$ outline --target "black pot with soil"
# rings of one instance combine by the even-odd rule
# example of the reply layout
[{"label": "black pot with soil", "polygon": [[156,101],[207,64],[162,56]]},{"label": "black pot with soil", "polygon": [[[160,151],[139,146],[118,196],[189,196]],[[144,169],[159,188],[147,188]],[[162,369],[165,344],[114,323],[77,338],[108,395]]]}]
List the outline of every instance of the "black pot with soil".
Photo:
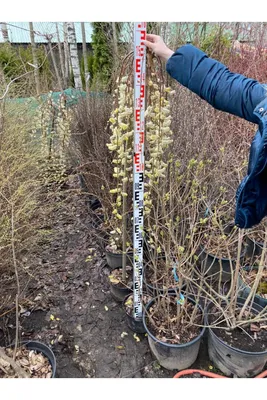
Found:
[{"label": "black pot with soil", "polygon": [[146,330],[143,323],[143,319],[135,319],[134,314],[134,302],[133,295],[132,293],[125,297],[125,298],[123,302],[123,307],[125,311],[127,320],[127,324],[129,328],[133,331],[137,333],[146,333]]},{"label": "black pot with soil", "polygon": [[[267,361],[267,330],[259,328],[257,324],[250,325],[241,329],[237,328],[232,331],[226,330],[226,323],[220,324],[221,328],[212,328],[212,323],[217,323],[221,313],[216,308],[212,302],[207,307],[205,314],[205,325],[208,326],[208,349],[209,357],[215,366],[227,376],[231,376],[245,378],[254,377],[262,371]],[[254,302],[251,311],[255,316],[264,309],[259,305]],[[237,298],[237,306],[241,309],[245,302],[244,298]]]},{"label": "black pot with soil", "polygon": [[[107,247],[105,251],[106,255],[106,259],[108,266],[112,269],[114,269],[122,267],[123,263],[123,256],[122,252],[118,252],[118,253],[107,250]],[[126,264],[130,265],[131,267],[133,264],[133,254],[134,253],[130,252],[126,254]]]},{"label": "black pot with soil", "polygon": [[[30,378],[55,378],[56,372],[56,360],[55,356],[53,352],[48,346],[43,343],[36,341],[29,340],[20,342],[16,352],[15,364],[21,369],[17,373],[23,372]],[[6,369],[0,371],[0,378],[10,377],[8,378],[16,377],[16,370],[12,368],[12,364],[9,364],[9,368],[4,368]],[[14,350],[14,344],[4,349],[3,347],[2,349],[5,354],[12,359]],[[5,370],[8,376],[2,376],[2,372]],[[24,377],[23,375],[18,377]]]},{"label": "black pot with soil", "polygon": [[226,297],[230,294],[231,282],[229,281],[225,282],[221,282],[217,279],[209,278],[205,278],[205,280],[200,279],[198,275],[194,274],[193,277],[193,282],[189,282],[184,288],[184,291],[192,298],[196,300],[197,299],[202,307],[205,308],[209,302],[210,296],[214,295],[214,292],[212,290],[222,296]]},{"label": "black pot with soil", "polygon": [[[259,267],[257,266],[247,266],[242,268],[239,278],[239,283],[240,291],[239,295],[244,298],[247,298],[249,295]],[[264,276],[261,280],[257,289],[257,293],[254,298],[254,302],[259,305],[263,307],[267,307],[267,273],[266,271]],[[251,281],[250,285],[247,281]]]},{"label": "black pot with soil", "polygon": [[260,257],[262,253],[264,243],[256,240],[254,238],[247,236],[246,240],[247,242],[247,256],[251,258],[252,259],[258,257]]},{"label": "black pot with soil", "polygon": [[[217,256],[208,252],[205,248],[205,246],[201,245],[196,255],[197,255],[198,259],[197,263],[202,273],[206,277],[210,277],[215,280],[219,280],[222,282],[227,282],[231,280],[232,274],[235,269],[237,260],[236,258],[231,259]],[[243,249],[240,258],[241,265],[247,252]]]},{"label": "black pot with soil", "polygon": [[132,293],[133,287],[133,271],[132,267],[128,266],[126,268],[126,278],[127,279],[123,280],[122,267],[114,269],[113,270],[111,275],[109,275],[110,291],[112,296],[115,300],[119,302],[123,302],[126,296]]},{"label": "black pot with soil", "polygon": [[[176,297],[172,295],[166,296],[159,296],[151,300],[147,305],[143,314],[143,323],[148,335],[148,340],[151,352],[154,355],[161,366],[169,370],[182,370],[188,368],[194,363],[197,358],[201,341],[205,331],[205,327],[200,327],[193,325],[182,325],[175,322],[177,315]],[[163,298],[166,300],[170,299],[170,304],[172,305],[169,309],[169,314],[165,313],[165,320],[157,322],[155,314],[159,308],[158,301]],[[194,307],[197,307],[197,325],[203,324],[203,319],[204,313],[203,309],[200,305],[196,305],[195,301],[191,298],[187,298],[187,304],[189,315],[192,315]],[[178,329],[182,327],[181,332],[172,330],[164,331],[164,335],[159,334],[163,322],[166,328],[171,320],[172,321],[174,329]],[[151,322],[151,318],[153,319],[153,323]],[[154,327],[158,325],[158,329]],[[170,319],[167,322],[166,318]]]}]

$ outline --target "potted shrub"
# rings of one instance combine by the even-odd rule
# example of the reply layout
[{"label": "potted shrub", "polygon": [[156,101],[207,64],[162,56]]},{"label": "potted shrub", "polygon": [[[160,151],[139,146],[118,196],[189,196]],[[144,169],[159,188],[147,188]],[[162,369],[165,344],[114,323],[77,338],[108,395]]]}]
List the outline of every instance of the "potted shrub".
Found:
[{"label": "potted shrub", "polygon": [[112,274],[110,276],[109,274],[110,290],[111,294],[116,301],[121,302],[125,299],[125,297],[131,293],[133,288],[133,273],[132,266],[126,266],[125,271],[125,276],[123,276],[123,268],[116,268],[112,270]]},{"label": "potted shrub", "polygon": [[[143,324],[143,320],[136,320],[134,316],[134,300],[132,292],[131,294],[127,295],[124,300],[123,302],[123,306],[126,316],[128,325],[131,330],[137,333],[146,333],[146,330]],[[142,299],[142,303],[144,307],[148,302],[150,298],[149,296],[143,294]]]},{"label": "potted shrub", "polygon": [[42,343],[35,341],[25,341],[18,346],[14,356],[14,350],[13,346],[0,349],[0,357],[1,361],[0,378],[55,378],[56,370],[56,362],[55,355],[49,347]]},{"label": "potted shrub", "polygon": [[[211,303],[207,309],[206,320],[209,331],[208,348],[209,356],[214,365],[223,372],[226,376],[247,377],[253,377],[262,371],[267,361],[266,334],[266,325],[267,317],[262,307],[255,303],[250,304],[245,307],[245,300],[237,297],[236,308],[231,314],[227,310],[229,306],[226,303],[222,303],[221,308]],[[227,323],[229,317],[233,317],[237,318],[237,322],[231,325]],[[240,318],[241,312],[244,309],[246,314],[243,319]],[[263,323],[257,322],[263,320]]]},{"label": "potted shrub", "polygon": [[243,231],[239,232],[238,249],[238,253],[236,269],[232,275],[231,290],[227,296],[214,296],[206,310],[205,323],[208,328],[208,348],[209,356],[214,365],[223,372],[226,376],[249,377],[253,377],[261,372],[267,360],[267,311],[254,301],[258,286],[263,276],[266,250],[266,238],[264,245],[260,263],[254,283],[246,299],[240,297],[239,275],[240,273],[240,256],[242,247],[243,235]]},{"label": "potted shrub", "polygon": [[143,323],[148,335],[148,340],[151,351],[158,361],[160,365],[167,369],[173,370],[176,369],[180,370],[190,367],[195,361],[198,355],[201,338],[202,338],[205,331],[204,322],[204,312],[201,306],[197,302],[186,295],[186,293],[178,292],[177,295],[168,294],[154,298],[147,304],[143,317]]},{"label": "potted shrub", "polygon": [[[257,273],[259,269],[259,266],[245,266],[240,271],[240,284],[241,290],[240,295],[245,298],[247,298],[251,291],[255,281],[257,277]],[[262,272],[262,275],[259,281],[256,289],[256,293],[254,299],[255,302],[263,307],[267,307],[267,272],[265,268]]]},{"label": "potted shrub", "polygon": [[125,269],[127,261],[131,258],[131,253],[127,260],[127,255],[130,245],[127,235],[129,222],[129,214],[132,207],[131,202],[132,171],[133,131],[133,89],[130,78],[126,75],[118,79],[118,88],[115,92],[115,98],[113,104],[113,109],[110,121],[111,134],[110,141],[107,145],[112,154],[113,158],[112,162],[114,165],[113,175],[116,187],[109,190],[113,197],[112,208],[112,216],[108,222],[111,228],[109,244],[106,248],[106,256],[108,265],[112,268],[122,267]]},{"label": "potted shrub", "polygon": [[[122,234],[120,228],[117,228],[117,230],[110,231],[107,239],[108,243],[105,248],[106,259],[108,265],[112,270],[116,268],[122,268],[125,264],[133,266],[133,256],[132,247],[129,240],[123,246],[123,241]],[[123,247],[125,249],[123,252]],[[126,249],[125,247],[126,244]]]},{"label": "potted shrub", "polygon": [[[232,273],[235,269],[237,258],[238,233],[237,229],[233,228],[228,231],[228,224],[224,223],[222,216],[217,215],[215,211],[212,217],[206,220],[208,223],[205,230],[203,229],[201,244],[197,253],[199,265],[203,274],[208,277],[225,282],[229,281],[231,279]],[[240,256],[242,262],[243,262],[246,252],[245,244],[244,246],[243,244]]]},{"label": "potted shrub", "polygon": [[247,256],[251,258],[251,262],[256,261],[253,259],[260,257],[262,252],[264,240],[264,236],[266,220],[265,218],[260,224],[253,228],[249,230],[247,236],[246,240],[248,245],[247,252]]},{"label": "potted shrub", "polygon": [[[115,91],[114,95],[113,110],[109,121],[111,132],[110,141],[107,145],[112,155],[114,167],[113,173],[114,185],[110,190],[112,197],[112,216],[108,222],[111,229],[109,243],[106,249],[106,257],[108,265],[112,268],[121,267],[125,270],[126,264],[133,263],[132,259],[133,255],[131,247],[132,235],[132,184],[133,180],[132,171],[134,144],[134,136],[133,89],[132,58],[128,57],[117,81],[118,87]],[[149,208],[152,204],[153,193],[151,188],[161,179],[163,179],[167,164],[163,162],[163,153],[172,141],[170,137],[172,133],[170,127],[171,120],[170,113],[170,105],[168,99],[171,93],[170,89],[165,87],[160,72],[153,63],[149,62],[147,73],[148,79],[148,90],[146,116],[146,157],[145,180],[146,190],[144,196],[145,215],[149,213]],[[155,129],[159,129],[158,135],[155,135]],[[129,74],[126,73],[129,68]]]}]

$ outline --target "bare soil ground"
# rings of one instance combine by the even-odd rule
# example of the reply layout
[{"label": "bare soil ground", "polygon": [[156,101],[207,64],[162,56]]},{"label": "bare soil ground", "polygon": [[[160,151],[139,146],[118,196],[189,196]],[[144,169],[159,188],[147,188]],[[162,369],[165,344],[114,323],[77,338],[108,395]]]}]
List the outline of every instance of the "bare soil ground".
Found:
[{"label": "bare soil ground", "polygon": [[[49,225],[54,231],[53,240],[41,243],[37,251],[25,260],[25,267],[20,277],[23,294],[20,311],[20,340],[39,340],[50,346],[55,354],[57,362],[57,378],[162,378],[173,377],[177,371],[169,371],[159,366],[149,349],[147,338],[144,334],[138,334],[140,341],[136,341],[134,334],[128,327],[122,305],[114,301],[109,290],[108,276],[110,271],[106,264],[104,255],[99,249],[84,198],[79,191],[78,179],[71,177],[64,193],[58,199],[57,209],[50,217]],[[13,299],[0,316],[0,346],[7,346],[15,340],[15,317],[14,304]],[[16,288],[14,277],[2,275],[0,279],[0,298],[10,294],[11,299],[15,298]],[[206,345],[202,345],[198,359],[192,368],[207,369],[210,365],[207,355]],[[90,254],[94,254],[91,261],[85,261]],[[124,331],[128,335],[121,335]]]}]

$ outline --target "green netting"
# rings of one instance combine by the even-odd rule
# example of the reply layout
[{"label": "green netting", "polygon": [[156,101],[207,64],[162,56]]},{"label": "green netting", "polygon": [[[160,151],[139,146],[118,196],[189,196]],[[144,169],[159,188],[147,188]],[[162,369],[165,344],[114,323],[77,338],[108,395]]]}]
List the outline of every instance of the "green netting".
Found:
[{"label": "green netting", "polygon": [[[53,102],[56,106],[58,104],[62,95],[64,95],[66,102],[66,107],[70,107],[77,104],[80,98],[86,98],[86,92],[82,91],[72,88],[68,88],[63,91],[59,92],[54,92],[41,95],[39,98],[32,97],[26,98],[19,98],[7,99],[5,103],[12,105],[18,105],[27,106],[27,109],[33,111],[39,106],[43,103],[47,101],[48,97],[51,96]],[[90,92],[89,95],[91,97],[103,97],[107,94],[103,92]]]}]

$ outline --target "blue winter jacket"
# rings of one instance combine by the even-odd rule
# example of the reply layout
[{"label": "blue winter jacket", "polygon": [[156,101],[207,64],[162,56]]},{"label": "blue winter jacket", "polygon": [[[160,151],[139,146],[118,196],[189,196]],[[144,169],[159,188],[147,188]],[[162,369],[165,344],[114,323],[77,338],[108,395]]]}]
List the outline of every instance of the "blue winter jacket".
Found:
[{"label": "blue winter jacket", "polygon": [[243,118],[251,122],[258,124],[258,129],[251,144],[247,176],[243,180],[237,189],[236,198],[236,209],[235,222],[238,227],[243,228],[249,228],[259,223],[267,214],[267,86],[261,84],[255,80],[249,79],[242,75],[230,72],[226,66],[219,62],[209,57],[202,51],[191,45],[185,45],[178,49],[168,60],[166,67],[169,74],[180,83],[198,95],[209,103],[215,108],[235,115]]}]

